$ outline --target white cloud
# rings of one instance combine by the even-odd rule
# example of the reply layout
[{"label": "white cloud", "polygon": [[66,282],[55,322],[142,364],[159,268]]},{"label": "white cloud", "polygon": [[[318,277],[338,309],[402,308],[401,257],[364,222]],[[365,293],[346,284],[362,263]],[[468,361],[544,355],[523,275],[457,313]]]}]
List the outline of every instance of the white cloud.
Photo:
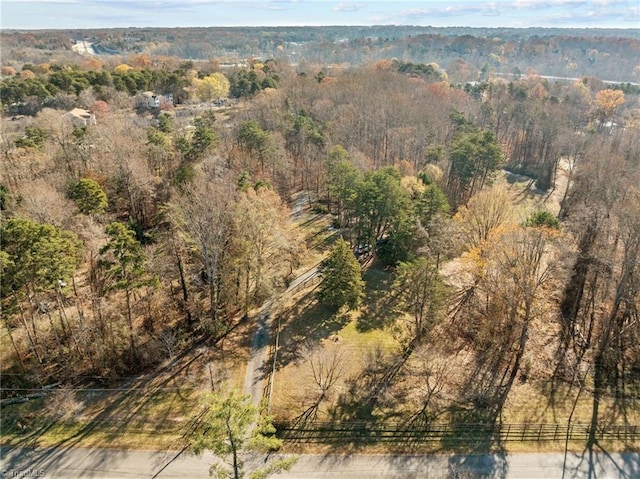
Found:
[{"label": "white cloud", "polygon": [[333,7],[333,12],[355,12],[367,6],[365,3],[357,3],[345,2],[341,2]]},{"label": "white cloud", "polygon": [[3,3],[10,4],[26,4],[30,3],[49,4],[77,4],[79,0],[4,0]]},{"label": "white cloud", "polygon": [[[564,7],[584,6],[589,3],[585,0],[547,0],[543,1],[531,0],[517,0],[512,3],[513,7],[520,8],[538,10],[551,8]],[[510,3],[504,3],[501,5],[508,7]]]},{"label": "white cloud", "polygon": [[3,26],[48,26],[59,28],[75,22],[74,18],[83,18],[83,24],[91,25],[90,19],[102,20],[99,25],[181,25],[187,26],[212,24],[225,25],[323,25],[348,22],[366,24],[394,24],[446,26],[560,26],[578,27],[582,25],[607,27],[615,25],[628,28],[640,25],[640,0],[0,0],[3,7]]}]

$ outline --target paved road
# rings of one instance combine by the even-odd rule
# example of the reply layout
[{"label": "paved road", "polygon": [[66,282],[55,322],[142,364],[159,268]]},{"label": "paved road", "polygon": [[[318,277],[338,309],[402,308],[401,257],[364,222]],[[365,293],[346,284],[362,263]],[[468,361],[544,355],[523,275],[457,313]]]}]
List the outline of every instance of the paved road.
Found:
[{"label": "paved road", "polygon": [[[273,299],[263,303],[257,321],[257,326],[252,339],[252,348],[246,374],[243,393],[251,396],[253,405],[257,407],[264,396],[264,389],[265,385],[264,380],[271,365],[267,362],[269,358],[268,356],[270,339],[270,334],[272,327],[272,309]],[[299,219],[309,201],[308,193],[304,193],[297,196],[294,202],[291,214],[291,221]],[[314,267],[291,282],[284,294],[289,293],[304,282],[308,281],[317,275],[317,267]]]},{"label": "paved road", "polygon": [[270,367],[267,363],[272,319],[271,311],[272,301],[267,301],[262,307],[259,314],[257,324],[257,328],[253,336],[251,352],[246,375],[243,393],[251,396],[253,405],[257,408],[263,396],[264,381],[266,370],[265,368]]},{"label": "paved road", "polygon": [[[598,454],[590,462],[587,456],[568,454],[567,465],[563,475],[564,454],[558,453],[545,454],[532,454],[464,456],[438,455],[407,456],[389,455],[369,456],[301,455],[291,471],[271,477],[279,479],[360,479],[377,478],[383,479],[496,478],[515,479],[562,478],[635,479],[640,477],[640,454]],[[103,479],[142,478],[207,478],[209,466],[216,459],[207,453],[198,458],[187,453],[179,454],[174,452],[124,451],[101,449],[27,449],[0,447],[0,467],[3,478],[20,477],[40,477],[60,479],[90,478]]]},{"label": "paved road", "polygon": [[[253,405],[257,407],[264,396],[265,379],[272,368],[272,364],[269,360],[269,347],[271,339],[271,333],[273,318],[271,314],[273,299],[264,303],[258,316],[257,326],[252,339],[252,348],[248,364],[243,391],[243,394],[251,396]],[[283,294],[289,294],[302,285],[314,279],[318,274],[318,266],[316,265],[292,281],[287,289]]]}]

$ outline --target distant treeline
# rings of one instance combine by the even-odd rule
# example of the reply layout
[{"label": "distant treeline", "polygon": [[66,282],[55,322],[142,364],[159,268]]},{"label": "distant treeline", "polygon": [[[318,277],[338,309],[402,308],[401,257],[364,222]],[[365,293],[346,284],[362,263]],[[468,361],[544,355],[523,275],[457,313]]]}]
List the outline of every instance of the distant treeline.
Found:
[{"label": "distant treeline", "polygon": [[100,54],[121,54],[144,53],[196,60],[216,58],[233,61],[249,58],[274,58],[292,63],[341,63],[360,64],[393,57],[417,63],[436,62],[447,68],[456,62],[464,61],[477,71],[493,71],[505,73],[534,70],[541,74],[563,76],[589,76],[623,82],[637,81],[640,74],[640,31],[636,29],[466,28],[446,28],[403,26],[384,26],[360,27],[328,26],[324,27],[223,27],[197,28],[127,28],[84,30],[27,31],[6,31],[1,34],[4,61],[35,62],[48,51],[70,52],[74,41],[85,40],[91,42]]}]

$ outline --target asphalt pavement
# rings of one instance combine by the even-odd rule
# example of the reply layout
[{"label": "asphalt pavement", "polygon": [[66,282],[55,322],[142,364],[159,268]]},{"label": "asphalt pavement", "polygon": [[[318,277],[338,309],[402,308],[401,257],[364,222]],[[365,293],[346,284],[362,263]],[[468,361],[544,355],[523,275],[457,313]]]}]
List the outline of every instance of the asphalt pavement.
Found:
[{"label": "asphalt pavement", "polygon": [[[611,454],[599,453],[590,458],[587,454],[569,453],[566,458],[562,453],[517,454],[457,455],[301,455],[291,470],[271,477],[278,479],[366,479],[370,478],[391,479],[437,479],[444,478],[469,479],[473,478],[550,479],[576,479],[580,478],[597,479],[640,479],[640,453]],[[181,453],[170,451],[123,451],[114,449],[60,448],[12,448],[1,446],[0,470],[3,478],[38,477],[61,479],[91,478],[102,479],[145,478],[208,478],[209,466],[217,459],[208,452],[197,458],[187,452]],[[265,456],[252,458],[254,462],[263,464]]]}]

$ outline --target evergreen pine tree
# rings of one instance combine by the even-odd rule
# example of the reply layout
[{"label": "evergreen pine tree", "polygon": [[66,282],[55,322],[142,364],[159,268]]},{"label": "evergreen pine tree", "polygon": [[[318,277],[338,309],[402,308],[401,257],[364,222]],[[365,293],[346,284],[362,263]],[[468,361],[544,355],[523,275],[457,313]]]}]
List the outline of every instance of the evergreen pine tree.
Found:
[{"label": "evergreen pine tree", "polygon": [[364,294],[364,283],[362,277],[360,265],[344,239],[340,238],[337,242],[330,254],[320,265],[320,271],[323,277],[319,295],[320,300],[337,309],[346,305],[349,309],[355,309],[363,298]]}]

